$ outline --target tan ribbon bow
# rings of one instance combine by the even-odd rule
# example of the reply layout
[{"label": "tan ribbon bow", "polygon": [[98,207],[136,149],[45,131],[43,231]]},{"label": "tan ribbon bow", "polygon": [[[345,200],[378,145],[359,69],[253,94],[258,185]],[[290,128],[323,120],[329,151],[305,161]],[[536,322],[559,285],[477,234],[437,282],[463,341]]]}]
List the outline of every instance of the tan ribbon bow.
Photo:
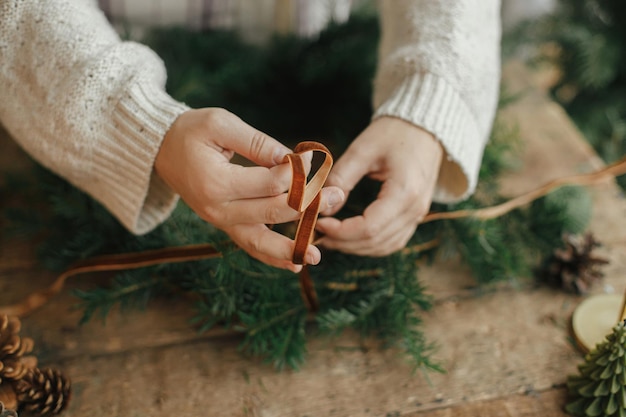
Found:
[{"label": "tan ribbon bow", "polygon": [[[295,210],[302,213],[295,236],[295,243],[292,260],[296,264],[305,265],[299,275],[302,298],[310,311],[317,311],[319,307],[318,299],[305,260],[305,256],[308,245],[312,242],[315,231],[315,226],[319,214],[321,199],[321,191],[333,165],[333,161],[330,151],[323,145],[317,142],[307,141],[298,144],[293,153],[284,157],[291,164],[292,172],[292,180],[288,195],[288,205]],[[308,182],[304,161],[303,154],[311,151],[324,153],[324,159],[315,173]]]}]

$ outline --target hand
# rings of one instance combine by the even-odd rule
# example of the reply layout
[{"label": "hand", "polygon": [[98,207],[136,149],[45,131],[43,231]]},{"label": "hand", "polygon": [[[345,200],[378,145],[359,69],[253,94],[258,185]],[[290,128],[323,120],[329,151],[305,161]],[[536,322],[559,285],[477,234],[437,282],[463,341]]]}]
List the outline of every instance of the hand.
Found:
[{"label": "hand", "polygon": [[[319,243],[328,248],[364,256],[384,256],[404,248],[420,222],[429,210],[440,167],[443,150],[432,134],[403,120],[390,117],[382,117],[373,121],[353,142],[335,165],[327,181],[327,185],[341,188],[346,196],[365,175],[383,182],[379,195],[365,210],[362,215],[342,220],[330,217],[318,219],[317,229],[325,235]],[[324,215],[332,215],[340,209],[343,203],[323,211]]]},{"label": "hand", "polygon": [[[232,113],[220,108],[208,108],[188,111],[179,116],[166,135],[155,161],[155,171],[199,216],[227,233],[233,241],[254,258],[273,266],[298,272],[303,266],[293,264],[291,260],[294,244],[292,240],[269,229],[265,224],[277,224],[297,220],[300,214],[287,205],[287,192],[291,179],[290,164],[282,164],[283,157],[292,151],[277,141],[249,126]],[[343,192],[335,187],[322,190],[322,207],[328,209],[334,203],[343,202]],[[309,245],[305,257],[307,263],[316,264],[320,261],[321,254],[316,247]],[[245,167],[229,162],[236,152],[260,166]]]}]

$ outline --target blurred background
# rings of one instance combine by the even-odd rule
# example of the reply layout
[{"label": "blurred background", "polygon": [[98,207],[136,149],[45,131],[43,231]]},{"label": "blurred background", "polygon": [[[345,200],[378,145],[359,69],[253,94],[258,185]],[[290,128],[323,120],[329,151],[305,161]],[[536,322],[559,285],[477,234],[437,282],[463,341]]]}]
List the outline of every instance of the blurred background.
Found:
[{"label": "blurred background", "polygon": [[[503,60],[520,59],[550,75],[545,77],[545,87],[556,101],[563,106],[587,139],[606,162],[613,162],[626,153],[626,29],[618,23],[626,18],[626,5],[622,0],[502,0]],[[346,23],[352,15],[368,16],[375,15],[375,2],[371,0],[316,0],[314,8],[310,0],[101,0],[99,5],[125,36],[146,39],[146,33],[153,33],[155,25],[160,28],[178,26],[192,32],[211,30],[236,32],[246,43],[258,45],[266,44],[277,35],[294,35],[315,41],[329,22]],[[166,43],[161,36],[157,44],[150,44],[160,53],[168,55],[167,48],[175,48],[183,42],[189,42],[189,36],[179,32],[168,32]],[[370,27],[357,25],[348,30],[353,38]],[[165,56],[166,63],[175,77],[181,74]],[[182,78],[189,79],[189,71],[182,71]],[[202,55],[205,51],[198,46],[197,54]],[[623,176],[620,180],[622,187],[626,186]],[[350,54],[350,46],[346,46],[346,54]],[[181,37],[178,45],[175,37]]]}]

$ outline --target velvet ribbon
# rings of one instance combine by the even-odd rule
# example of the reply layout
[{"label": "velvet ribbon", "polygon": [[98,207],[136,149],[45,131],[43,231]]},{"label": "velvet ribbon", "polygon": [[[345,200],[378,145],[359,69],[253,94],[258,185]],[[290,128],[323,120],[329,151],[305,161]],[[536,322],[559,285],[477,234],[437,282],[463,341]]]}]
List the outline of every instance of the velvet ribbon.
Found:
[{"label": "velvet ribbon", "polygon": [[[316,311],[319,307],[316,293],[305,260],[306,249],[312,240],[320,206],[320,193],[332,166],[332,158],[327,148],[317,142],[303,142],[296,146],[294,153],[286,156],[285,160],[290,163],[293,171],[292,182],[288,195],[288,205],[302,214],[297,229],[293,254],[293,263],[305,265],[299,275],[300,288],[303,300],[310,311]],[[63,288],[65,282],[69,277],[90,272],[125,270],[166,263],[183,262],[220,257],[221,253],[211,244],[199,244],[133,253],[100,256],[81,261],[72,266],[57,278],[48,288],[34,292],[18,303],[0,307],[0,314],[19,316],[27,315],[43,305]],[[620,160],[593,172],[568,176],[555,179],[537,188],[498,205],[477,209],[435,213],[430,213],[423,219],[422,223],[444,219],[473,218],[484,220],[496,218],[525,205],[556,188],[566,185],[592,185],[609,181],[615,177],[626,173],[626,156]],[[312,151],[324,153],[324,159],[320,167],[307,183],[307,169],[302,154]]]}]

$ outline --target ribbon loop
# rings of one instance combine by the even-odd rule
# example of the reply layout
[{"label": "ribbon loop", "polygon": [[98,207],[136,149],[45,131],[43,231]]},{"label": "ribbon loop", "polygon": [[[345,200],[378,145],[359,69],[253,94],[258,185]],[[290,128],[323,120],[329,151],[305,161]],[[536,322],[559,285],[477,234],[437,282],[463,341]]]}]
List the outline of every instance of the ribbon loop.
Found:
[{"label": "ribbon loop", "polygon": [[[295,146],[294,153],[285,156],[285,160],[291,164],[292,170],[292,180],[288,195],[288,205],[295,210],[302,213],[298,225],[295,238],[295,245],[292,259],[294,263],[305,265],[304,255],[308,246],[312,241],[321,203],[321,191],[332,167],[333,161],[330,151],[321,143],[310,141],[304,141]],[[308,182],[302,154],[310,151],[324,153],[324,159],[315,173]]]}]

